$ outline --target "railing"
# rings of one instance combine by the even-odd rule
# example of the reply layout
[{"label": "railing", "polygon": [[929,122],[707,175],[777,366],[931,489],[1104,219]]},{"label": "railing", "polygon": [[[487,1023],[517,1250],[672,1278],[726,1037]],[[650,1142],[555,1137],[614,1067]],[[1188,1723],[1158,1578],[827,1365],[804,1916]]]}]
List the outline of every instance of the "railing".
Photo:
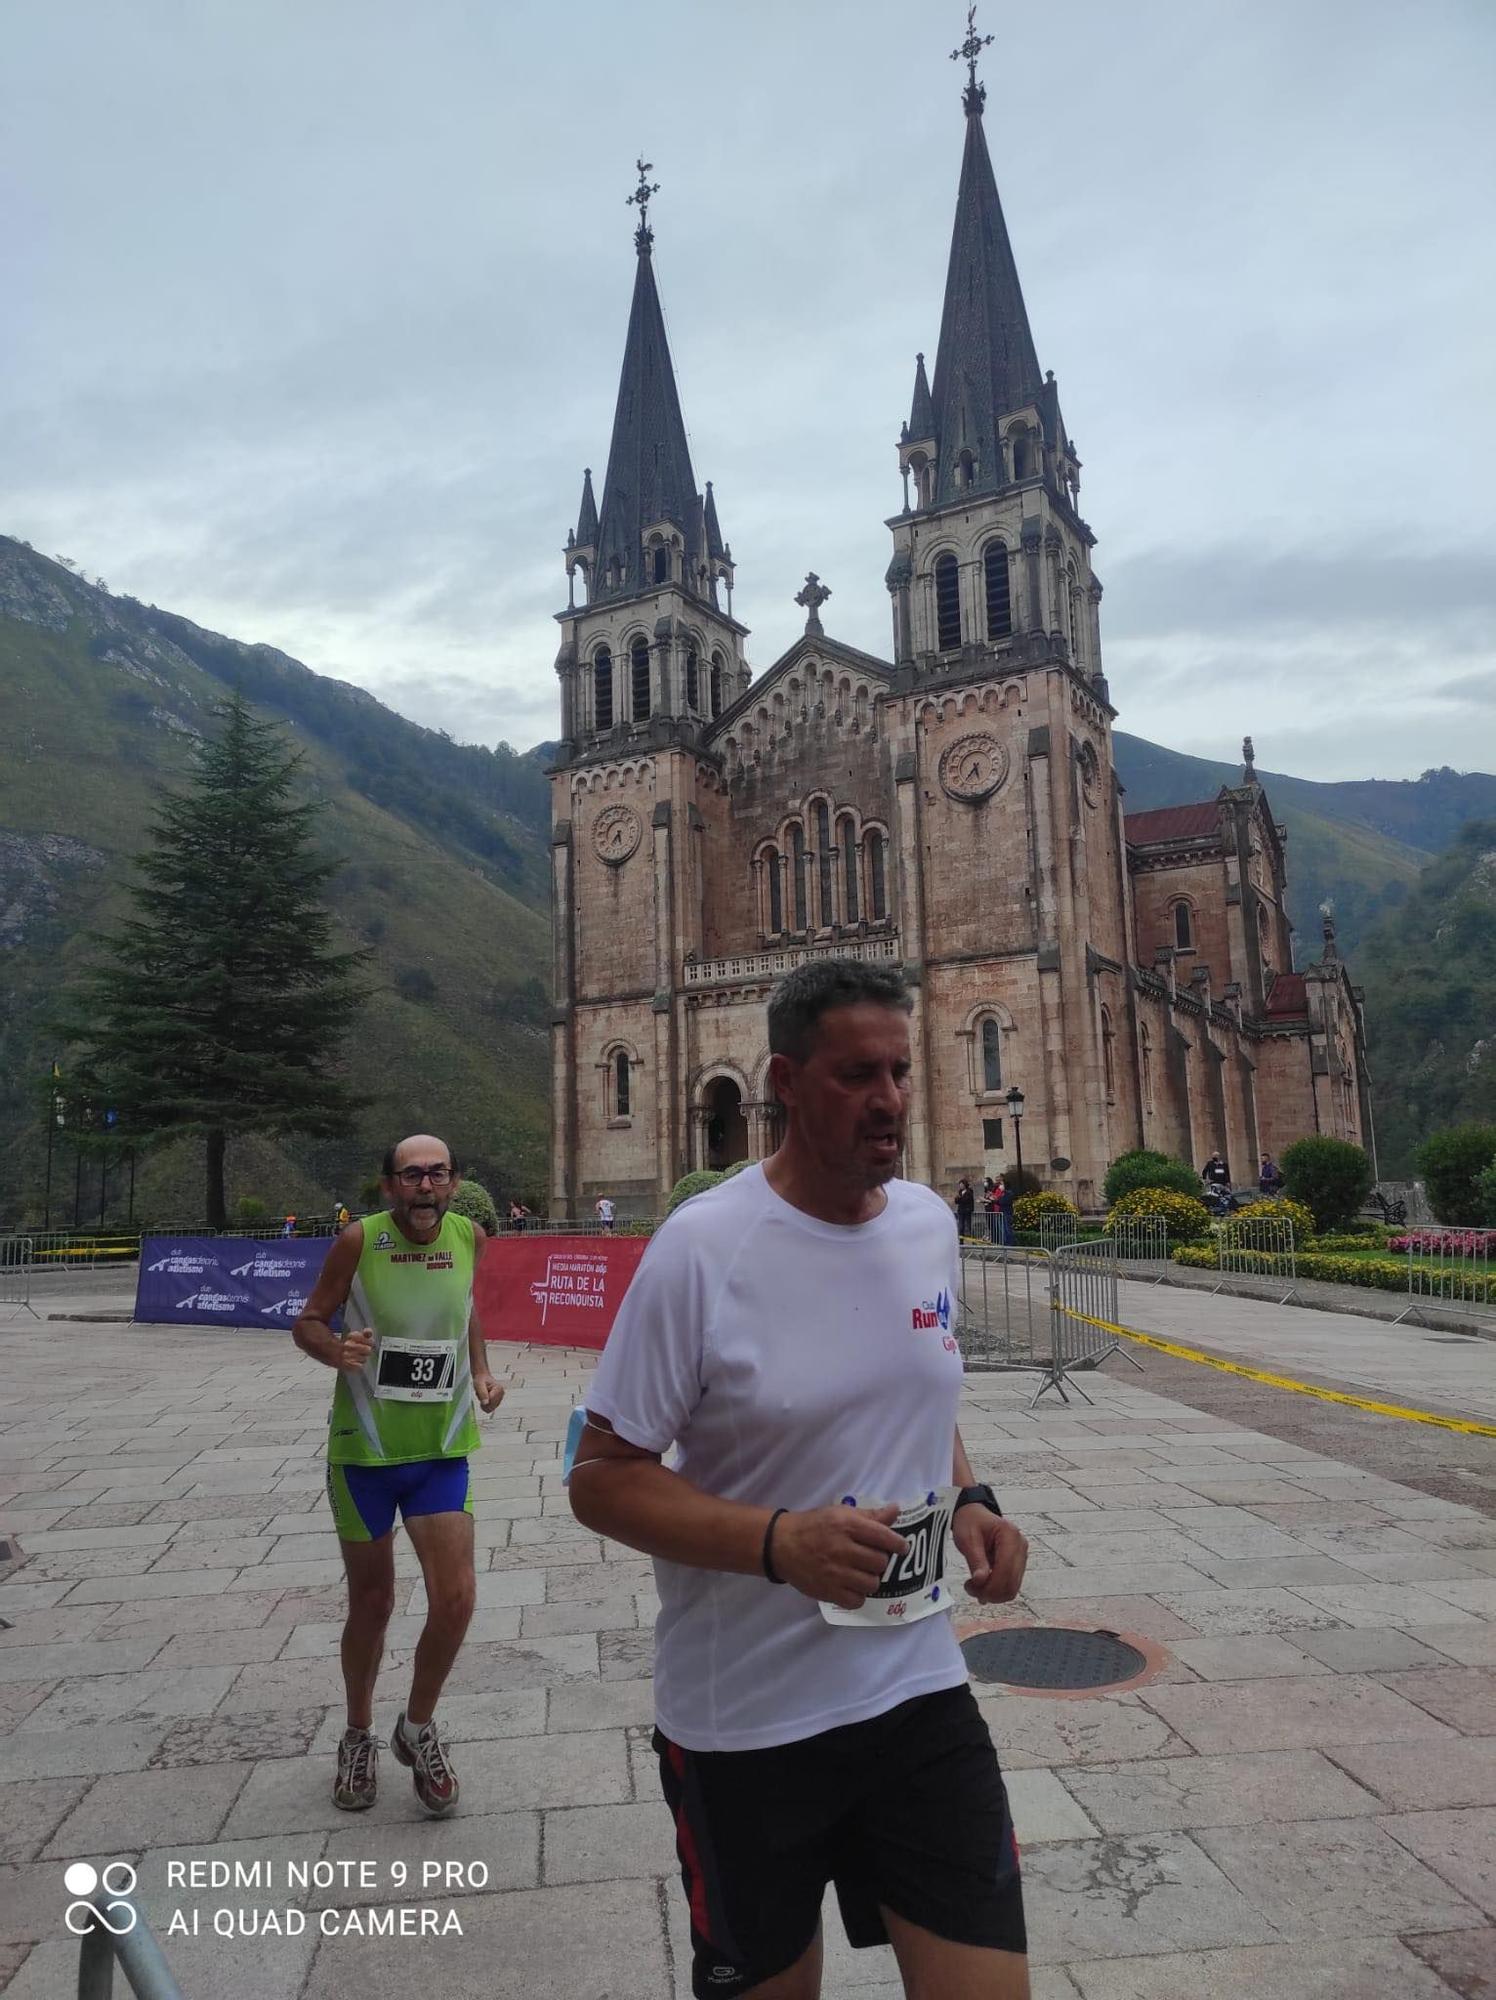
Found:
[{"label": "railing", "polygon": [[[147,1922],[131,1898],[100,1890],[71,1906],[74,1910],[86,1905],[93,1913],[93,1925],[82,1934],[77,1988],[78,2000],[112,2000],[116,1959],[133,1993],[141,2000],[183,2000],[182,1993]],[[117,1929],[122,1916],[130,1921]]]},{"label": "railing", "polygon": [[[215,1231],[201,1223],[153,1224],[138,1231],[55,1232],[28,1231],[23,1234],[0,1235],[0,1272],[10,1262],[36,1271],[55,1270],[95,1272],[138,1261],[143,1236],[199,1236],[268,1241],[284,1238],[284,1224],[277,1223],[237,1226]],[[294,1235],[303,1238],[322,1238],[334,1234],[334,1222],[330,1218],[298,1222]]]},{"label": "railing", "polygon": [[1078,1216],[1065,1211],[1051,1211],[1040,1213],[1038,1233],[1041,1247],[1051,1253],[1062,1247],[1080,1241],[1080,1221]]},{"label": "railing", "polygon": [[1022,1251],[967,1245],[962,1250],[960,1291],[955,1314],[955,1335],[967,1367],[974,1371],[1036,1371],[1041,1377],[1033,1404],[1052,1388],[1067,1402],[1066,1382],[1089,1402],[1075,1377],[1098,1367],[1114,1353],[1125,1352],[1117,1335],[1107,1330],[1118,1321],[1118,1267],[1116,1245],[1111,1238],[1093,1238],[1063,1244],[1055,1250]]},{"label": "railing", "polygon": [[808,960],[841,957],[874,962],[899,962],[900,943],[896,933],[869,939],[786,946],[766,951],[705,961],[686,961],[683,974],[685,986],[714,985],[739,980],[772,978]]},{"label": "railing", "polygon": [[0,1239],[0,1307],[11,1307],[31,1313],[33,1317],[38,1317],[30,1303],[33,1246],[30,1237]]},{"label": "railing", "polygon": [[1164,1217],[1135,1215],[1118,1218],[1110,1230],[1119,1262],[1127,1266],[1124,1275],[1130,1279],[1156,1283],[1163,1283],[1170,1269],[1167,1223]]},{"label": "railing", "polygon": [[499,1235],[527,1234],[542,1235],[600,1236],[609,1235],[650,1236],[659,1226],[658,1219],[619,1217],[611,1224],[605,1224],[594,1218],[574,1220],[529,1215],[520,1224],[500,1216]]},{"label": "railing", "polygon": [[[1292,1222],[1286,1218],[1245,1214],[1232,1217],[1216,1226],[1217,1264],[1221,1276],[1212,1293],[1240,1292],[1240,1279],[1254,1279],[1269,1285],[1280,1305],[1298,1297],[1295,1237]],[[1262,1296],[1249,1288],[1245,1296]]]},{"label": "railing", "polygon": [[1427,1318],[1430,1313],[1471,1317],[1481,1323],[1496,1319],[1496,1231],[1435,1226],[1410,1232],[1407,1236],[1393,1239],[1390,1248],[1407,1258],[1407,1304],[1396,1323],[1419,1317],[1434,1327],[1441,1321]]}]

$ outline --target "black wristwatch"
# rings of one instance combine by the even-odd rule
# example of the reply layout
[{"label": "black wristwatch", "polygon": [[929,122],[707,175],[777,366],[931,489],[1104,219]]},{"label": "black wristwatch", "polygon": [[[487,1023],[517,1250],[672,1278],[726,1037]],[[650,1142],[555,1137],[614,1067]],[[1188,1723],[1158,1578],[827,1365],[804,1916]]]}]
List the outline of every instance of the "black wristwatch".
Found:
[{"label": "black wristwatch", "polygon": [[991,1485],[987,1483],[979,1483],[964,1487],[959,1491],[953,1512],[970,1503],[981,1504],[998,1516],[1002,1517],[1002,1510]]}]

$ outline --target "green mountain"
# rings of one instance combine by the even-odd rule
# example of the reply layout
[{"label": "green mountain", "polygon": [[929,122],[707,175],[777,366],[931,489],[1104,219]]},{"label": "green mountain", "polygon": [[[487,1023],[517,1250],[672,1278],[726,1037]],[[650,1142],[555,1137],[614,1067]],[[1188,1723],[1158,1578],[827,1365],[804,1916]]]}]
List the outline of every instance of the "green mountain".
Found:
[{"label": "green mountain", "polygon": [[[347,1141],[251,1143],[230,1150],[230,1202],[248,1194],[308,1212],[356,1195],[390,1141],[415,1125],[438,1129],[493,1191],[541,1198],[547,1174],[549,921],[545,910],[547,783],[534,760],[508,749],[468,748],[398,717],[361,690],[321,677],[274,649],[244,645],[98,587],[17,542],[0,537],[0,1103],[0,1225],[41,1218],[45,1159],[42,1080],[57,1053],[43,1024],[62,984],[87,951],[86,934],[115,920],[130,856],[143,845],[155,787],[182,778],[215,701],[237,684],[264,714],[282,722],[303,754],[305,794],[322,801],[321,841],[342,863],[331,892],[346,938],[371,947],[374,994],[349,1045],[352,1078],[372,1103]],[[139,1162],[136,1216],[191,1222],[202,1200],[197,1146],[185,1142]],[[53,1219],[73,1216],[75,1156],[64,1140],[54,1159]],[[84,1161],[82,1214],[98,1220],[100,1166]],[[117,1168],[105,1196],[110,1217],[122,1216],[126,1175]]]},{"label": "green mountain", "polygon": [[1432,1129],[1469,1122],[1496,1123],[1496,818],[1465,823],[1448,852],[1428,865],[1397,914],[1374,928],[1363,941],[1369,1046],[1381,1171],[1388,1175],[1410,1175],[1415,1142]]},{"label": "green mountain", "polygon": [[[1418,780],[1362,780],[1326,783],[1258,770],[1275,813],[1288,830],[1289,912],[1304,951],[1318,953],[1319,907],[1327,898],[1334,901],[1340,949],[1360,962],[1358,947],[1368,928],[1405,901],[1427,859],[1442,852],[1467,821],[1496,815],[1496,775],[1430,769]],[[1137,811],[1212,797],[1222,785],[1240,783],[1240,766],[1192,757],[1117,731],[1114,737],[1116,765],[1126,791],[1126,810]]]}]

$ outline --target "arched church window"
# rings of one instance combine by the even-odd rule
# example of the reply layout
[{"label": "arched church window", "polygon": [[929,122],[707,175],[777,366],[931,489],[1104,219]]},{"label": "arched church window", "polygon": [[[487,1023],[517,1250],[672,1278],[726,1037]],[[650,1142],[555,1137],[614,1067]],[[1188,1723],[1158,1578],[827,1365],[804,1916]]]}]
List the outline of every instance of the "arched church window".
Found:
[{"label": "arched church window", "polygon": [[1112,1102],[1115,1098],[1114,1033],[1109,1010],[1103,1006],[1101,1010],[1101,1036],[1104,1090],[1107,1101]]},{"label": "arched church window", "polygon": [[710,690],[711,714],[714,718],[722,713],[724,702],[724,667],[723,658],[720,652],[713,652],[710,670]]},{"label": "arched church window", "polygon": [[614,719],[613,704],[613,666],[610,649],[603,645],[596,652],[593,663],[594,722],[598,731],[612,729]]},{"label": "arched church window", "polygon": [[630,1117],[630,1071],[628,1053],[620,1048],[614,1057],[614,1115],[619,1118]]},{"label": "arched church window", "polygon": [[685,671],[686,687],[686,703],[688,711],[694,714],[699,711],[700,701],[700,678],[698,654],[694,647],[687,650]]},{"label": "arched church window", "polygon": [[934,568],[937,628],[937,650],[944,651],[956,649],[961,643],[959,572],[955,555],[947,552],[937,557]]},{"label": "arched church window", "polygon": [[833,874],[833,859],[829,805],[822,799],[816,806],[816,833],[818,853],[818,879],[820,925],[830,928],[835,922]]},{"label": "arched church window", "polygon": [[883,921],[887,915],[885,843],[882,833],[874,830],[867,835],[869,870],[869,896],[872,921]]},{"label": "arched church window", "polygon": [[860,906],[858,873],[859,869],[858,847],[855,839],[853,822],[850,817],[844,817],[837,823],[843,863],[844,923],[853,924],[859,922]]},{"label": "arched church window", "polygon": [[1008,550],[1000,539],[987,543],[984,553],[984,568],[987,638],[993,640],[1011,636],[1012,620]]},{"label": "arched church window", "polygon": [[669,583],[671,573],[669,548],[663,544],[656,544],[653,548],[652,559],[653,581],[656,585]]},{"label": "arched church window", "polygon": [[1179,950],[1193,950],[1192,923],[1190,905],[1181,899],[1173,905],[1175,947]]},{"label": "arched church window", "polygon": [[771,846],[764,852],[761,863],[767,878],[768,892],[767,903],[768,932],[773,935],[780,934],[784,930],[781,858],[777,847]]},{"label": "arched church window", "polygon": [[790,851],[792,878],[791,890],[793,902],[793,927],[798,933],[809,929],[808,919],[806,869],[806,845],[804,831],[800,823],[792,825],[790,836]]},{"label": "arched church window", "polygon": [[975,463],[972,453],[968,450],[963,450],[959,455],[957,463],[957,486],[962,489],[969,488],[973,483],[975,475]]},{"label": "arched church window", "polygon": [[1031,452],[1027,432],[1014,433],[1011,439],[1013,462],[1013,479],[1017,481],[1029,478],[1031,470]]},{"label": "arched church window", "polygon": [[650,667],[649,644],[641,635],[633,641],[630,657],[631,719],[635,722],[647,720],[651,711]]},{"label": "arched church window", "polygon": [[982,1087],[985,1094],[999,1093],[1002,1085],[1001,1066],[1000,1027],[995,1017],[989,1016],[983,1020],[981,1034],[982,1070]]}]

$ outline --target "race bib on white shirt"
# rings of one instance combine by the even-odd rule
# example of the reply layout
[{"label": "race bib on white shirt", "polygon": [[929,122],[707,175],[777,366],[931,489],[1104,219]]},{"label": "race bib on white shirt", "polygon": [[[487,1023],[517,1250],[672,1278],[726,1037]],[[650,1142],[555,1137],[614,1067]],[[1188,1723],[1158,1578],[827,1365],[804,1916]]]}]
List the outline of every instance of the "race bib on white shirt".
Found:
[{"label": "race bib on white shirt", "polygon": [[[959,1493],[954,1484],[929,1491],[921,1500],[905,1504],[891,1527],[909,1544],[903,1554],[892,1554],[879,1585],[858,1609],[847,1610],[822,1600],[819,1611],[830,1624],[896,1629],[949,1609],[954,1599],[944,1580],[945,1539]],[[875,1507],[888,1503],[846,1495],[845,1505]]]},{"label": "race bib on white shirt", "polygon": [[456,1356],[452,1343],[444,1341],[426,1341],[385,1337],[380,1340],[377,1361],[375,1399],[421,1403],[450,1401],[455,1384]]}]

